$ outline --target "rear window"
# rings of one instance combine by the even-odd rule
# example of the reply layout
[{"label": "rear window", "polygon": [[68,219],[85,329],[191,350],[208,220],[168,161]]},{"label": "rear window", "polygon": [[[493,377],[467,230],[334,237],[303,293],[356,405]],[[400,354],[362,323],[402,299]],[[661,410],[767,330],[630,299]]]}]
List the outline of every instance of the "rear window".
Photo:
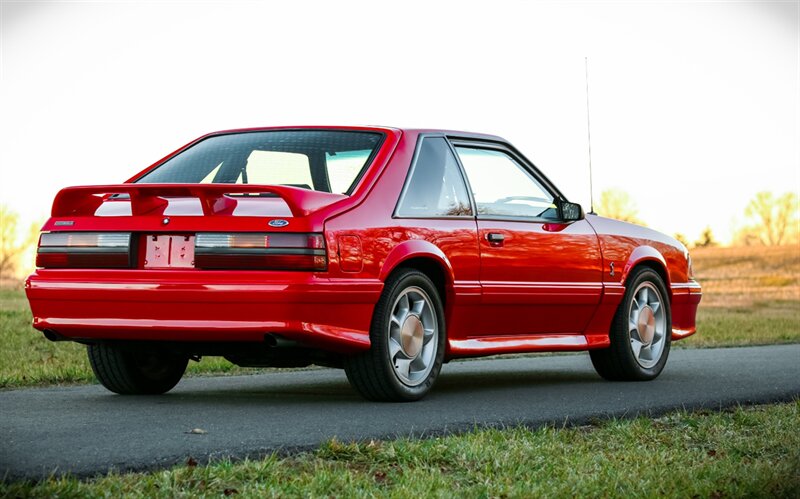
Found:
[{"label": "rear window", "polygon": [[286,185],[327,192],[350,194],[381,142],[382,134],[369,132],[321,130],[297,130],[253,132],[224,135],[210,137],[181,152],[136,180],[140,183],[220,183]]}]

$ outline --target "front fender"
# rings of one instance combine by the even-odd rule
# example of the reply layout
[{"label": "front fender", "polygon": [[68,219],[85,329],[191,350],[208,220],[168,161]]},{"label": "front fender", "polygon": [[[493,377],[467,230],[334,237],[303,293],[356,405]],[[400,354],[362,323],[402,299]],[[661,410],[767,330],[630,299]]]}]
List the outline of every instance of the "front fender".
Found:
[{"label": "front fender", "polygon": [[639,246],[634,249],[626,262],[621,278],[621,282],[624,286],[628,277],[633,269],[638,265],[647,262],[652,262],[659,266],[663,271],[663,276],[668,290],[671,289],[666,261],[663,255],[657,250],[651,246]]}]

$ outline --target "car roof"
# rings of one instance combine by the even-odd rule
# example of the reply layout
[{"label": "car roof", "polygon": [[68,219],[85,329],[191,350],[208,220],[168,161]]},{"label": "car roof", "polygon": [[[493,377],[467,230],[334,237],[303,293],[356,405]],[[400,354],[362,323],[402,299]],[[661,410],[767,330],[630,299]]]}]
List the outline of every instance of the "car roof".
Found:
[{"label": "car roof", "polygon": [[423,134],[441,134],[455,137],[505,142],[508,142],[501,137],[488,134],[454,130],[429,128],[413,128],[384,126],[346,125],[301,125],[299,126],[282,126],[260,127],[245,128],[222,130],[207,134],[206,136],[248,132],[280,130],[352,130],[386,132],[398,132],[416,135]]}]

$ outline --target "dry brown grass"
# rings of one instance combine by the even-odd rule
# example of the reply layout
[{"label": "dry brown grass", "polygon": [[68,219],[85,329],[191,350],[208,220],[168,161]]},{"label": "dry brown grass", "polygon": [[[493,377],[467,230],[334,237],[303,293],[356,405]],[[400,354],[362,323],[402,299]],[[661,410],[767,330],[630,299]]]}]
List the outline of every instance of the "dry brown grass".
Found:
[{"label": "dry brown grass", "polygon": [[704,295],[701,307],[750,307],[763,301],[785,301],[794,302],[800,307],[800,245],[763,247],[701,248],[691,251],[695,276],[702,286]]},{"label": "dry brown grass", "polygon": [[751,345],[800,342],[800,246],[795,246],[768,247],[705,248],[692,251],[696,277],[703,287],[703,298],[697,313],[698,333],[677,344],[682,347],[697,347],[735,345]]}]

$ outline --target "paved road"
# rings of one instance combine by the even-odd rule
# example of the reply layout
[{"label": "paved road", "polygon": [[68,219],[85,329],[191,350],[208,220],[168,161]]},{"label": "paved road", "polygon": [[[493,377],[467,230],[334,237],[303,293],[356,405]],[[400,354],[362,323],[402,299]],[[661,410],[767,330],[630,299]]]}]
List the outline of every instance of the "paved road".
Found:
[{"label": "paved road", "polygon": [[[115,469],[119,471],[153,469],[185,461],[189,455],[203,463],[210,458],[256,456],[276,450],[287,451],[311,448],[334,436],[343,441],[408,435],[428,435],[462,431],[481,426],[580,423],[596,418],[662,413],[674,408],[716,408],[738,404],[789,400],[800,395],[800,345],[720,349],[672,350],[667,368],[657,380],[644,383],[612,383],[601,380],[593,370],[586,354],[525,358],[513,358],[455,362],[445,366],[435,391],[421,402],[406,404],[364,403],[349,386],[342,371],[327,369],[246,376],[190,378],[182,381],[175,390],[162,397],[125,397],[113,395],[98,386],[33,389],[0,392],[0,479],[40,478],[53,472],[89,476]],[[206,434],[187,434],[193,428],[204,429]]]}]

